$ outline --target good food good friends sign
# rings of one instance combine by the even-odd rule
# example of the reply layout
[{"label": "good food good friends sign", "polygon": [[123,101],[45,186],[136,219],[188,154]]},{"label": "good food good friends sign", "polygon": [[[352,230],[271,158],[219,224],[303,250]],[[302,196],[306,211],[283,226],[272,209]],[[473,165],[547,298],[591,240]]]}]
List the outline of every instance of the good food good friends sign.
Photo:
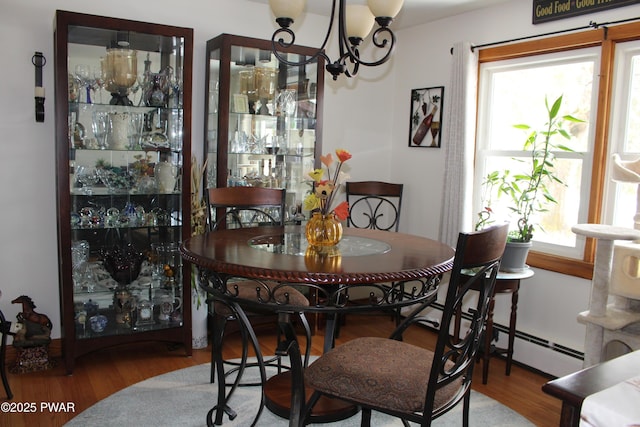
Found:
[{"label": "good food good friends sign", "polygon": [[638,3],[638,0],[533,0],[532,20],[533,24],[537,24],[576,16],[603,10],[625,6]]}]

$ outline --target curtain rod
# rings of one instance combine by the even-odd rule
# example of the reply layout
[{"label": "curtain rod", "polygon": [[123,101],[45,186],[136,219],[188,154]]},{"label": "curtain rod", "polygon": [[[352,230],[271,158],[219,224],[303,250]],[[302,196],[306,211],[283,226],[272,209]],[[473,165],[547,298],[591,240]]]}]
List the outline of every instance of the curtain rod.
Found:
[{"label": "curtain rod", "polygon": [[[544,33],[528,36],[494,42],[471,46],[471,51],[474,51],[474,49],[481,48],[525,40],[542,37],[564,33],[581,30],[592,28],[597,29],[603,26],[605,33],[605,39],[607,32],[607,25],[623,23],[638,20],[640,20],[640,17],[635,17],[626,19],[602,23],[598,23],[594,21],[590,21],[588,25],[584,26]],[[453,54],[453,46],[451,49],[451,54]]]}]

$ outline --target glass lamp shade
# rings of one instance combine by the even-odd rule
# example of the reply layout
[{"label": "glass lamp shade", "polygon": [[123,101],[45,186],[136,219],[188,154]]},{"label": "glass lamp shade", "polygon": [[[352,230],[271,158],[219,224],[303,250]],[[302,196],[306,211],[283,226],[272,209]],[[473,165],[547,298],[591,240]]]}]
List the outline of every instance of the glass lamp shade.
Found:
[{"label": "glass lamp shade", "polygon": [[371,11],[375,17],[385,17],[394,18],[400,10],[403,4],[404,0],[368,0],[368,6]]},{"label": "glass lamp shade", "polygon": [[372,29],[374,22],[374,16],[366,5],[346,5],[346,30],[348,38],[354,38],[365,39]]},{"label": "glass lamp shade", "polygon": [[302,12],[306,4],[306,0],[269,0],[269,4],[273,14],[277,18],[289,18],[295,20]]}]

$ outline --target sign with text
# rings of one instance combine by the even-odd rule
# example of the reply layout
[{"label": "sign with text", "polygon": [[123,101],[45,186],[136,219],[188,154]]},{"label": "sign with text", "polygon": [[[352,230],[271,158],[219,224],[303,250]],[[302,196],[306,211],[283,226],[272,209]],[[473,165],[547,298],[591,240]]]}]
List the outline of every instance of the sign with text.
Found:
[{"label": "sign with text", "polygon": [[592,13],[603,10],[625,6],[640,3],[640,0],[533,0],[532,23],[536,24]]}]

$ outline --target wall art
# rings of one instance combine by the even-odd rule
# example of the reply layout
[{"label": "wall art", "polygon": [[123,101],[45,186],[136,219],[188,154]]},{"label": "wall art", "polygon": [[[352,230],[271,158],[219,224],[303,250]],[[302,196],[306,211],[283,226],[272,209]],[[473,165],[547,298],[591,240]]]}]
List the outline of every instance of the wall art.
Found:
[{"label": "wall art", "polygon": [[440,148],[441,144],[441,134],[443,114],[443,104],[444,86],[426,88],[412,89],[411,94],[411,109],[409,139],[409,147],[421,147]]}]

